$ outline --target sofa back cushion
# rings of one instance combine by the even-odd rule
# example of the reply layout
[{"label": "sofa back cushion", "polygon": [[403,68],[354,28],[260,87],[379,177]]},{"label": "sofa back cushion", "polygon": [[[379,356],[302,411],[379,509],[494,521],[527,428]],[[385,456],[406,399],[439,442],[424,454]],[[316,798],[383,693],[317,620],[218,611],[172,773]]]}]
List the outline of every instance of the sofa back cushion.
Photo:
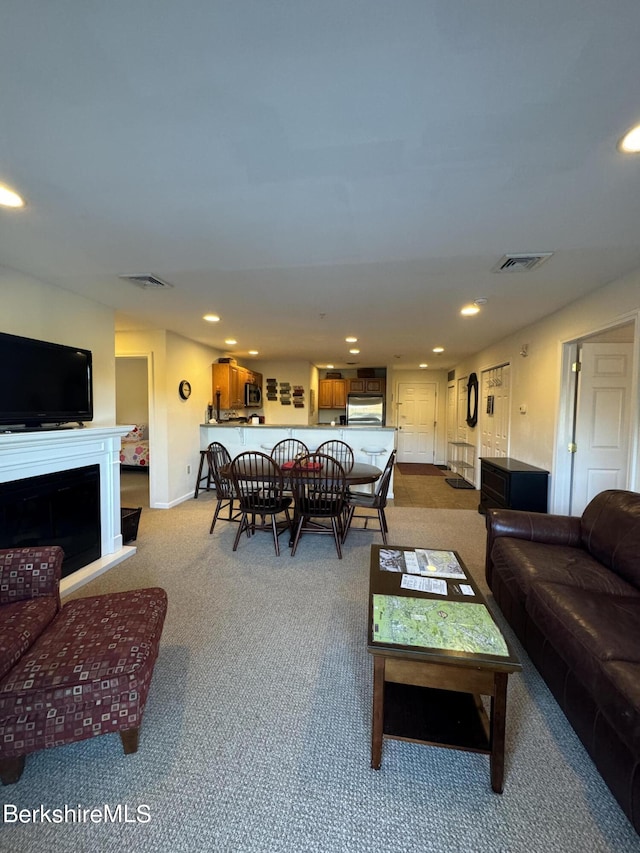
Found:
[{"label": "sofa back cushion", "polygon": [[600,493],[588,504],[581,518],[581,538],[583,547],[595,558],[636,587],[640,588],[640,493],[620,490],[608,490]]}]

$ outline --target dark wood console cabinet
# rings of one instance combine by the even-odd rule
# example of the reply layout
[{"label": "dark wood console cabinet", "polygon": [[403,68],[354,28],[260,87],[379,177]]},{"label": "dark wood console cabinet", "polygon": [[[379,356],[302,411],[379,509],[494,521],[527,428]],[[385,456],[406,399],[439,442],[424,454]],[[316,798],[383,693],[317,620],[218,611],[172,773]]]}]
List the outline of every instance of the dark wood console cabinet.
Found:
[{"label": "dark wood console cabinet", "polygon": [[504,508],[547,513],[548,471],[533,466],[508,457],[481,457],[481,495],[478,511],[484,514],[489,508]]}]

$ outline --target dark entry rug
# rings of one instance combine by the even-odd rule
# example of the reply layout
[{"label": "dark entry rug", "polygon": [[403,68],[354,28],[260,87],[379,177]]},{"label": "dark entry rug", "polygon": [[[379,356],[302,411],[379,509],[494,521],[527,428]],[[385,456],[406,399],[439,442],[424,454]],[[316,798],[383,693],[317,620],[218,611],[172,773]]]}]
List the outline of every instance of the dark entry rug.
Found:
[{"label": "dark entry rug", "polygon": [[396,463],[397,468],[401,474],[406,475],[431,476],[445,476],[445,471],[432,464],[418,463]]}]

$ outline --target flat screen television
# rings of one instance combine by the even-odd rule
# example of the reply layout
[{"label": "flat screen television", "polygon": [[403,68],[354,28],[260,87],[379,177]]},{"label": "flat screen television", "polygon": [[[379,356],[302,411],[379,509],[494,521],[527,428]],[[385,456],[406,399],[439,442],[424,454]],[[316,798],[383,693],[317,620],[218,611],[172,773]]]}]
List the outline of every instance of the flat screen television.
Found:
[{"label": "flat screen television", "polygon": [[17,336],[0,332],[0,426],[20,425],[28,429],[40,428],[44,426],[90,421],[93,417],[92,352],[85,349]]}]

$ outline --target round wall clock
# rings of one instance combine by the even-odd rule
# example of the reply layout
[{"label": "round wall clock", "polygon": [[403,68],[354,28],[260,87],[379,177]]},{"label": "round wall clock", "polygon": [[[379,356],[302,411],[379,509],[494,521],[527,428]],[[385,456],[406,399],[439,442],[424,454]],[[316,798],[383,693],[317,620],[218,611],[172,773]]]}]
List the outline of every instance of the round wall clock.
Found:
[{"label": "round wall clock", "polygon": [[179,385],[179,395],[183,400],[187,400],[191,394],[191,387],[190,382],[186,380],[182,380]]}]

